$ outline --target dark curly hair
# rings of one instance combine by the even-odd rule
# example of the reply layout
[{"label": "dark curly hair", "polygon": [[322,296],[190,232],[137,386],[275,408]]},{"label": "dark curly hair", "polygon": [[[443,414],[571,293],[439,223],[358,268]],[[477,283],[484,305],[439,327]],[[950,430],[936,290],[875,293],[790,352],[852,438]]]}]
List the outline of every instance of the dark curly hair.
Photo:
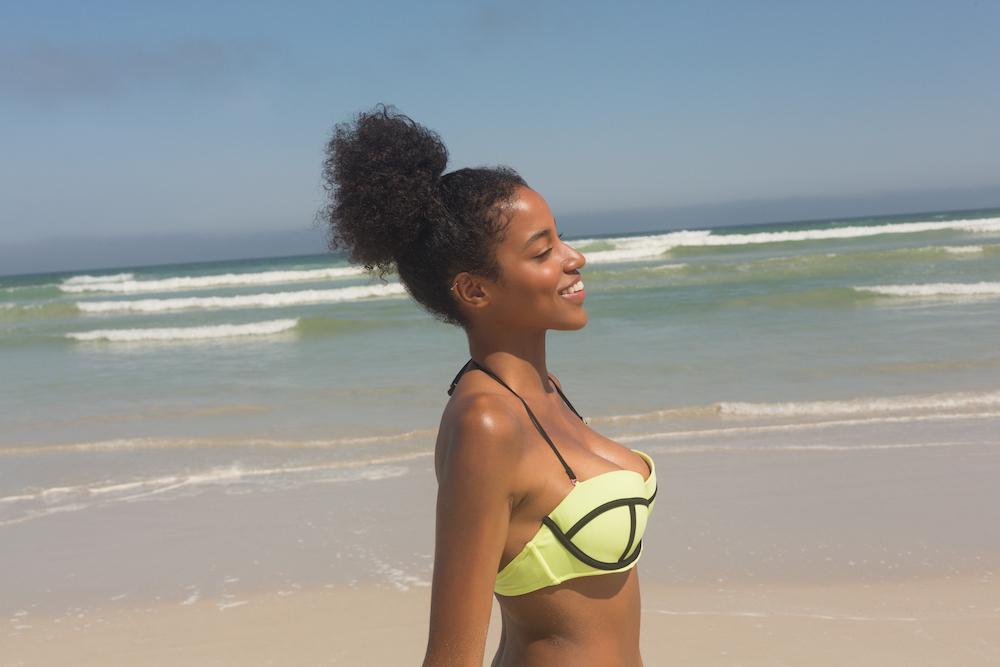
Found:
[{"label": "dark curly hair", "polygon": [[493,280],[501,278],[495,250],[504,237],[508,219],[503,211],[513,198],[516,187],[527,185],[517,173],[506,167],[464,168],[445,174],[449,153],[438,134],[412,121],[391,106],[379,105],[370,111],[359,113],[352,122],[337,125],[327,146],[323,174],[329,201],[317,218],[330,226],[330,249],[349,251],[350,260],[383,277],[395,269],[410,295],[435,317],[453,324],[464,325],[463,318],[450,292],[453,276],[464,271]]}]

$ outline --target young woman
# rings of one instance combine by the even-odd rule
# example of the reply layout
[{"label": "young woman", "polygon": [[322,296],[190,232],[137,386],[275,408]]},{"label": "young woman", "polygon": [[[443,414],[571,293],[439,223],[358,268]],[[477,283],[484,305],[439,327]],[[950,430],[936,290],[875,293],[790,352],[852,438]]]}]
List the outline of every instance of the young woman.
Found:
[{"label": "young woman", "polygon": [[502,637],[493,666],[639,667],[642,663],[639,650],[640,600],[635,562],[657,487],[651,459],[594,433],[577,413],[546,366],[546,331],[580,329],[587,323],[581,254],[562,242],[545,200],[508,168],[462,169],[445,174],[448,154],[439,136],[387,107],[379,107],[337,127],[328,146],[324,174],[330,199],[321,216],[331,225],[333,248],[349,250],[352,260],[383,274],[394,269],[411,295],[433,315],[466,330],[471,359],[454,380],[440,426],[435,455],[438,489],[430,630],[424,666],[482,665],[493,594],[502,612]]}]

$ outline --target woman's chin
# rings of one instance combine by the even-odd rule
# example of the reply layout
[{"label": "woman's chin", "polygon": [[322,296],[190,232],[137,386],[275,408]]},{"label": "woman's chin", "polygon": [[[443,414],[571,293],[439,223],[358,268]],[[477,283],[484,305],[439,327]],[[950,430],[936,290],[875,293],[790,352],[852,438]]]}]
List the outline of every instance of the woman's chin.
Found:
[{"label": "woman's chin", "polygon": [[575,331],[584,328],[588,320],[587,312],[581,310],[582,317],[577,318],[576,321],[568,322],[561,326],[553,327],[554,330],[565,331]]}]

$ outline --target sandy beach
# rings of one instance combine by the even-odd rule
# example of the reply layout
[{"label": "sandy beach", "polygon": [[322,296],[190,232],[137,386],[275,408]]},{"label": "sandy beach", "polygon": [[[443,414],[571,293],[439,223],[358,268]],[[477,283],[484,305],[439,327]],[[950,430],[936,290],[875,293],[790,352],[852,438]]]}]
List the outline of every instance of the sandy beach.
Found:
[{"label": "sandy beach", "polygon": [[[843,426],[814,434],[770,432],[773,451],[740,451],[737,439],[720,436],[643,443],[658,463],[662,487],[639,566],[643,584],[643,652],[645,665],[1000,665],[1000,506],[994,484],[1000,472],[995,420],[969,420],[948,424],[948,442],[935,431]],[[122,505],[64,525],[65,514],[9,527],[0,555],[5,574],[0,641],[0,665],[398,665],[420,663],[426,635],[431,563],[434,484],[429,457],[413,459],[406,475],[344,484],[317,484],[270,494],[223,494],[199,501]],[[878,443],[868,447],[820,448],[817,441]],[[791,441],[812,446],[789,449]]]},{"label": "sandy beach", "polygon": [[[1000,665],[1000,588],[995,579],[963,578],[912,581],[905,584],[823,586],[768,584],[720,588],[711,586],[648,586],[644,588],[643,653],[646,666],[688,665],[733,666],[773,665],[860,666]],[[420,664],[425,640],[428,590],[401,592],[387,588],[343,588],[297,591],[293,595],[263,594],[241,598],[238,602],[206,601],[187,606],[165,604],[145,609],[110,609],[77,617],[32,619],[32,626],[7,635],[3,641],[3,665],[229,665],[309,665],[330,664],[362,666]],[[490,654],[498,638],[495,626],[490,632]]]}]

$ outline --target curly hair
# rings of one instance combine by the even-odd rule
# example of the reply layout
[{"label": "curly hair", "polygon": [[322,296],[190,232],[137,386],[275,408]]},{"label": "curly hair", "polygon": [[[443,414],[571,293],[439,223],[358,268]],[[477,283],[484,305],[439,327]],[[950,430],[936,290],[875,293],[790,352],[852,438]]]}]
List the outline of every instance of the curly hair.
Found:
[{"label": "curly hair", "polygon": [[463,317],[450,293],[451,281],[457,273],[467,272],[493,280],[501,278],[495,250],[504,237],[508,220],[503,213],[513,198],[516,187],[527,185],[517,173],[506,167],[464,168],[445,174],[449,153],[438,134],[412,121],[391,106],[379,105],[370,111],[359,113],[351,123],[337,124],[327,146],[323,175],[328,202],[317,218],[330,227],[330,250],[348,250],[350,260],[383,277],[395,269],[410,295],[430,313],[445,322],[463,326]]}]

